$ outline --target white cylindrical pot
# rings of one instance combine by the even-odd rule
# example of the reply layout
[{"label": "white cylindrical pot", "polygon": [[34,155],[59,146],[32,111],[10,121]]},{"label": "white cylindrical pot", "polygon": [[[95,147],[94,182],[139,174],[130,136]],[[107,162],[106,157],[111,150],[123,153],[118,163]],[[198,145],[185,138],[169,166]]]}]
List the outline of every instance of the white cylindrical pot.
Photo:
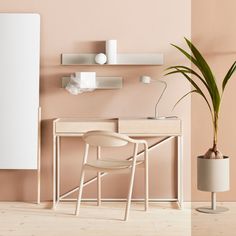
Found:
[{"label": "white cylindrical pot", "polygon": [[107,40],[106,43],[106,52],[107,60],[107,64],[116,64],[117,62],[117,40]]},{"label": "white cylindrical pot", "polygon": [[229,157],[224,156],[224,158],[222,159],[204,159],[203,156],[199,156],[197,160],[197,185],[198,189],[202,191],[215,192],[221,192],[228,191],[230,187],[229,186]]}]

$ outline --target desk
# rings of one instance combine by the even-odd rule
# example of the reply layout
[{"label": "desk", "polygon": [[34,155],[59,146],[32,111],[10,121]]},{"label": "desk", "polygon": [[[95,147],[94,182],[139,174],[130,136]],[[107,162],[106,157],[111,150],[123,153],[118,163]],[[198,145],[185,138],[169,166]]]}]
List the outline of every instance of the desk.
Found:
[{"label": "desk", "polygon": [[[153,149],[168,140],[173,138],[177,138],[178,148],[177,181],[178,188],[177,193],[177,198],[171,199],[164,199],[162,200],[177,201],[181,209],[183,201],[183,173],[182,140],[182,133],[181,120],[177,118],[156,119],[136,118],[129,119],[127,118],[102,119],[90,118],[58,118],[53,121],[53,206],[54,208],[59,201],[67,200],[65,198],[74,192],[78,190],[79,186],[60,196],[60,137],[77,137],[82,136],[85,132],[93,130],[103,130],[116,132],[134,137],[165,137],[164,139],[149,147],[149,150]],[[97,177],[95,177],[84,184],[87,185],[95,181]],[[143,151],[137,154],[142,155]],[[107,174],[103,172],[103,176]]]}]

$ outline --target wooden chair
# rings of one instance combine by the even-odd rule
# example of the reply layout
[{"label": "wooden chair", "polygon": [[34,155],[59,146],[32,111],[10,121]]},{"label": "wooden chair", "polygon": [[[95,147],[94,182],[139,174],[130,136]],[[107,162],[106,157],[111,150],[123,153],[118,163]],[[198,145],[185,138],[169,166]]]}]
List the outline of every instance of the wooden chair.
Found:
[{"label": "wooden chair", "polygon": [[[129,189],[128,193],[124,221],[128,220],[129,211],[130,207],[133,185],[136,165],[143,163],[145,170],[145,212],[148,208],[148,146],[146,140],[139,140],[133,139],[125,135],[112,132],[104,131],[89,131],[83,135],[83,139],[85,142],[85,150],[82,167],[81,174],[79,191],[75,215],[78,215],[80,207],[83,188],[85,172],[86,168],[87,169],[97,170],[97,202],[99,206],[101,203],[101,176],[100,176],[102,172],[116,172],[130,169],[131,173]],[[100,153],[102,147],[119,147],[127,145],[128,143],[132,143],[134,146],[133,156],[131,160],[122,160],[102,159]],[[88,161],[88,154],[90,145],[97,147],[97,160],[93,161]],[[144,159],[145,160],[137,161],[138,145],[140,144],[144,145],[145,156]]]}]

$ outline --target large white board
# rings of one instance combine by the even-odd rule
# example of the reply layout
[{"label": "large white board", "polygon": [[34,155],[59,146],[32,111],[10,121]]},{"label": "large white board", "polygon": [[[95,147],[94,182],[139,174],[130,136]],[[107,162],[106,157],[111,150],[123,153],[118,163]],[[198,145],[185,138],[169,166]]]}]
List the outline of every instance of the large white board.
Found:
[{"label": "large white board", "polygon": [[37,14],[15,14],[1,13],[0,16],[0,169],[37,169],[38,132],[38,119],[39,97],[39,69],[40,47],[40,16]]}]

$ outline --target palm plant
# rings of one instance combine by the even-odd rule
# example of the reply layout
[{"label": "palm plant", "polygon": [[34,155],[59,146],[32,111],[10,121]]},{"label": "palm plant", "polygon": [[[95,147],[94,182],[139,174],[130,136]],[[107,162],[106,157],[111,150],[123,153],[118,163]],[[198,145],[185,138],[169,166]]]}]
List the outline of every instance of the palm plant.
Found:
[{"label": "palm plant", "polygon": [[[171,45],[176,48],[188,58],[197,68],[198,72],[189,67],[180,65],[167,68],[169,72],[164,75],[176,74],[180,73],[190,82],[193,87],[193,90],[187,93],[182,97],[178,101],[175,106],[185,97],[192,93],[197,93],[203,98],[207,105],[209,109],[211,115],[213,128],[213,146],[205,153],[204,158],[212,159],[216,159],[223,158],[222,153],[218,149],[218,125],[220,109],[221,102],[224,91],[227,84],[229,80],[232,76],[236,69],[236,60],[232,65],[226,74],[224,78],[222,83],[222,87],[221,92],[217,84],[214,75],[210,67],[202,55],[199,51],[189,40],[185,38],[185,40],[192,54],[190,54],[181,48],[173,44]],[[205,89],[204,90],[198,86],[199,82]]]}]

